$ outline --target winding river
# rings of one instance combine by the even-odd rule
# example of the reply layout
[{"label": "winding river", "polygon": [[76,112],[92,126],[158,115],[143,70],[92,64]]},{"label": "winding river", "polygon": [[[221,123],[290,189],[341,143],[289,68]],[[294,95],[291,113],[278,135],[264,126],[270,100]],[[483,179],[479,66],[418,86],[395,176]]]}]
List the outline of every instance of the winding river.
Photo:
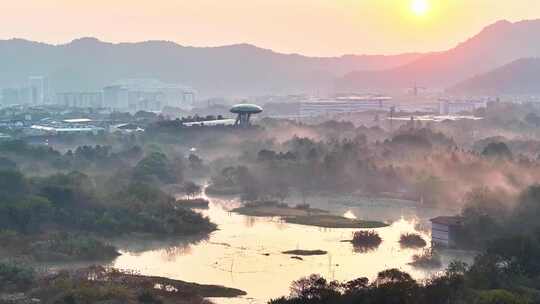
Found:
[{"label": "winding river", "polygon": [[[389,227],[377,229],[383,241],[378,248],[365,252],[357,252],[350,243],[341,241],[349,239],[356,229],[328,229],[284,223],[278,218],[258,218],[234,214],[228,211],[241,205],[237,199],[211,198],[209,208],[200,212],[207,216],[218,225],[219,229],[206,238],[167,242],[155,241],[119,244],[123,254],[113,262],[112,266],[123,269],[134,269],[145,275],[154,275],[207,284],[215,284],[238,288],[246,291],[248,295],[242,298],[230,299],[212,299],[218,303],[266,303],[269,299],[289,294],[290,282],[317,272],[327,278],[343,281],[363,277],[374,278],[379,271],[390,268],[398,268],[409,273],[419,280],[434,274],[437,270],[421,270],[408,265],[414,254],[420,253],[422,249],[402,249],[397,241],[402,233],[413,232],[420,233],[428,242],[430,238],[428,221],[429,217],[438,215],[436,210],[426,210],[414,205],[389,201],[376,202],[366,199],[363,204],[352,205],[322,200],[311,205],[327,209],[346,216],[391,222]],[[329,251],[326,255],[302,257],[302,261],[280,252],[294,249],[318,249]],[[456,258],[469,258],[465,253],[447,251],[442,256],[444,265]]]}]

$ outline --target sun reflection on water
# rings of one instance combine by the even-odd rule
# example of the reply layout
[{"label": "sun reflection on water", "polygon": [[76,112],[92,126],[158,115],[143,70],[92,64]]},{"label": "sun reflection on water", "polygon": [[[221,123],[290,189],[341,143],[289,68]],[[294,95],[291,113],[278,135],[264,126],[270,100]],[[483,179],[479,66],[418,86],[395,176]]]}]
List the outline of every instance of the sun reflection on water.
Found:
[{"label": "sun reflection on water", "polygon": [[343,217],[350,219],[357,219],[356,215],[352,212],[354,211],[348,210],[343,214]]},{"label": "sun reflection on water", "polygon": [[[240,205],[237,200],[212,198],[209,208],[200,212],[218,225],[219,229],[211,234],[208,240],[203,240],[197,243],[173,247],[151,248],[149,250],[135,253],[126,252],[114,262],[114,266],[123,269],[134,269],[144,274],[162,276],[205,284],[216,284],[243,289],[248,292],[248,297],[241,299],[213,299],[219,303],[233,303],[251,301],[258,303],[265,303],[271,298],[287,295],[292,281],[316,272],[328,278],[343,281],[363,277],[374,278],[379,271],[391,268],[398,268],[408,272],[417,278],[424,278],[432,273],[414,268],[408,264],[415,253],[420,253],[421,249],[402,249],[397,241],[402,233],[415,232],[419,221],[400,219],[394,222],[388,227],[376,229],[383,240],[378,248],[360,253],[349,243],[342,240],[350,240],[355,229],[331,229],[288,224],[277,218],[254,218],[231,213],[230,210]],[[301,261],[281,252],[294,249],[323,250],[329,254],[318,256],[304,256]],[[357,218],[354,210],[344,210],[341,214],[349,218]],[[418,231],[427,242],[430,237],[429,232],[422,230]]]}]

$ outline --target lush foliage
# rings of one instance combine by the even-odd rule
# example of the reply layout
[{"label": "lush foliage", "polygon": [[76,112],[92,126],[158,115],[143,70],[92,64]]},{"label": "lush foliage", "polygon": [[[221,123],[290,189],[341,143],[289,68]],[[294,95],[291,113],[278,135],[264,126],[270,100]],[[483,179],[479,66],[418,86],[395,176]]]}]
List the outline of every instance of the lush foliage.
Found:
[{"label": "lush foliage", "polygon": [[33,242],[28,251],[38,260],[49,261],[56,260],[60,261],[79,260],[83,260],[87,261],[94,260],[103,260],[113,258],[119,255],[116,249],[112,246],[92,237],[84,235],[76,235],[64,233],[57,233],[49,236],[45,239]]},{"label": "lush foliage", "polygon": [[170,162],[165,154],[157,152],[153,152],[144,158],[135,166],[134,171],[134,178],[139,181],[146,182],[151,182],[155,181],[163,183],[175,183],[183,177],[177,175],[174,169],[174,165]]},{"label": "lush foliage", "polygon": [[125,184],[119,181],[121,177],[117,176],[111,178],[116,180],[116,189],[109,190],[98,186],[94,179],[84,174],[77,172],[66,174],[56,174],[43,178],[27,178],[18,172],[10,171],[0,172],[0,229],[9,229],[25,233],[34,233],[41,232],[44,226],[55,226],[68,229],[90,231],[106,234],[130,232],[144,232],[162,234],[187,234],[214,230],[214,225],[198,214],[186,209],[176,207],[175,200],[151,185],[127,180]]}]

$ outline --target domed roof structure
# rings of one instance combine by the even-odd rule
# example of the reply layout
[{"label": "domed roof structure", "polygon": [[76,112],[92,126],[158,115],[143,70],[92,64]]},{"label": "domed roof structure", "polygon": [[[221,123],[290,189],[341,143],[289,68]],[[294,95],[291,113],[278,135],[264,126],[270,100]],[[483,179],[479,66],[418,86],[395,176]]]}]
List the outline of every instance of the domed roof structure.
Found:
[{"label": "domed roof structure", "polygon": [[262,107],[257,105],[253,104],[242,103],[244,104],[238,104],[233,106],[230,110],[231,113],[238,114],[235,123],[235,127],[246,128],[251,126],[250,119],[251,115],[257,114],[263,111]]},{"label": "domed roof structure", "polygon": [[240,114],[257,114],[262,112],[264,110],[260,106],[252,104],[238,104],[233,106],[230,110],[231,113]]}]

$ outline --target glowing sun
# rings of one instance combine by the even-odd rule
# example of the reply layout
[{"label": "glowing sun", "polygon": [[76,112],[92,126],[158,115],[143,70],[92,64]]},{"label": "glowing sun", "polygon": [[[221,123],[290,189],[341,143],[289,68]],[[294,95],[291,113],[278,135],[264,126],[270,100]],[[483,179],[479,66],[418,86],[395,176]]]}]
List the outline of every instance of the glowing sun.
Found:
[{"label": "glowing sun", "polygon": [[428,12],[429,8],[429,4],[427,0],[412,0],[411,5],[411,9],[414,14],[418,16],[422,16],[426,14]]}]

